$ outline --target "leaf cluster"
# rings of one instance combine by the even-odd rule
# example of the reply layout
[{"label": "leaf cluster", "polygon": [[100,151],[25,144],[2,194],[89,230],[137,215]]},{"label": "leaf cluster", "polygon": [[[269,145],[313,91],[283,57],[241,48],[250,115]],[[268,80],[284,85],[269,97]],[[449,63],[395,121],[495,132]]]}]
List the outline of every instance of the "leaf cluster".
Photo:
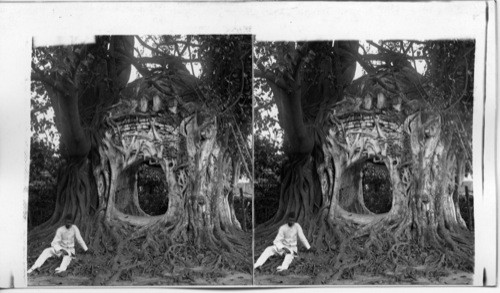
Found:
[{"label": "leaf cluster", "polygon": [[[203,85],[203,89],[210,98],[208,105],[217,111],[219,132],[221,136],[228,136],[228,145],[239,145],[248,167],[252,167],[251,146],[249,139],[252,134],[252,57],[251,53],[252,41],[251,37],[247,35],[207,35],[193,37],[200,45],[195,51],[202,64],[203,70],[199,80]],[[238,157],[239,148],[232,148],[233,155]]]},{"label": "leaf cluster", "polygon": [[472,156],[472,134],[474,97],[473,93],[474,83],[475,43],[473,40],[453,40],[449,41],[429,41],[424,48],[425,55],[428,56],[428,69],[425,75],[430,82],[430,93],[434,97],[433,104],[440,112],[443,118],[443,132],[457,152],[462,157],[467,161],[467,172],[471,172]]},{"label": "leaf cluster", "polygon": [[[345,98],[346,90],[355,90],[362,96],[363,87],[368,79],[385,91],[390,90],[393,95],[398,96],[403,95],[404,103],[413,111],[433,112],[441,115],[443,123],[442,130],[443,135],[467,161],[471,162],[474,64],[475,43],[471,40],[450,40],[430,41],[408,40],[361,41],[357,53],[341,48],[334,52],[332,42],[289,43],[256,43],[254,47],[255,64],[254,71],[271,73],[276,77],[275,84],[282,78],[287,84],[293,71],[293,53],[307,46],[307,52],[311,51],[304,66],[303,82],[301,88],[303,93],[302,104],[305,124],[314,123],[314,118],[318,117],[318,109],[331,107]],[[282,121],[277,112],[273,91],[268,78],[259,78],[262,74],[257,74],[254,84],[255,123],[256,133],[279,133]],[[342,71],[348,69],[325,66],[329,59],[334,64],[342,58],[353,58],[364,74],[346,88],[338,87],[342,82]],[[371,89],[365,86],[364,91]],[[325,100],[325,94],[330,97]]]},{"label": "leaf cluster", "polygon": [[47,141],[32,137],[30,147],[29,185],[29,209],[28,224],[29,228],[37,226],[50,218],[53,209],[55,205],[56,193],[56,184],[59,166],[63,163],[56,151]]}]

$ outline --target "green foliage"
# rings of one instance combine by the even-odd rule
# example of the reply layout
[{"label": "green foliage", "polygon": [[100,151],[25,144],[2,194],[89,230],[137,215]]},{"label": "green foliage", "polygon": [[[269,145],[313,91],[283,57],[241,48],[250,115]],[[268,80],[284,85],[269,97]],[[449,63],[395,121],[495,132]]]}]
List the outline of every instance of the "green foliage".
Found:
[{"label": "green foliage", "polygon": [[278,208],[281,185],[281,178],[280,180],[281,169],[285,159],[285,156],[281,148],[264,138],[255,135],[255,155],[255,182],[254,186],[255,194],[255,218],[256,224],[262,223],[272,217]]},{"label": "green foliage", "polygon": [[468,199],[464,196],[460,196],[459,199],[459,206],[461,215],[464,220],[466,224],[468,229],[472,231],[474,230],[474,198],[472,195],[469,197],[469,201],[466,200]]},{"label": "green foliage", "polygon": [[212,108],[217,110],[219,133],[221,137],[228,135],[228,146],[236,146],[228,149],[235,158],[239,156],[238,144],[247,164],[252,174],[253,159],[251,149],[252,145],[248,139],[252,134],[252,57],[251,52],[252,38],[247,35],[207,35],[191,37],[201,45],[193,50],[193,54],[201,60],[203,69],[200,79],[203,86],[204,95],[211,98],[206,103]]},{"label": "green foliage", "polygon": [[254,137],[255,156],[256,158],[255,165],[255,174],[256,180],[271,181],[278,181],[279,176],[282,165],[285,159],[285,156],[282,149],[279,145],[273,143],[266,139],[259,136]]},{"label": "green foliage", "polygon": [[406,73],[400,81],[412,90],[407,94],[409,98],[419,100],[421,106],[419,110],[424,112],[432,112],[441,116],[442,120],[442,137],[450,143],[456,154],[466,159],[466,173],[472,172],[472,126],[474,95],[473,97],[475,45],[474,40],[450,40],[428,41],[404,40],[400,41],[391,41],[367,42],[363,48],[364,54],[359,55],[373,71],[390,69],[396,72],[409,72],[409,69],[417,69],[422,76],[416,81]]},{"label": "green foliage", "polygon": [[[252,217],[252,199],[244,197],[243,201],[243,205],[242,202],[241,197],[238,196],[234,198],[234,209],[236,217],[240,223],[242,227],[243,228],[247,231],[249,231],[253,228]],[[247,222],[244,222],[244,216],[245,217],[245,221]]]},{"label": "green foliage", "polygon": [[[67,149],[60,139],[61,127],[66,127],[69,123],[60,119],[57,112],[62,108],[56,107],[58,95],[53,94],[57,92],[61,94],[72,94],[77,92],[80,98],[78,105],[80,109],[80,121],[84,130],[92,130],[90,125],[93,120],[96,114],[102,114],[103,103],[96,103],[100,97],[92,92],[86,95],[91,85],[104,78],[98,69],[103,60],[109,57],[105,54],[106,46],[105,38],[98,38],[97,44],[89,46],[63,46],[34,48],[32,52],[31,105],[31,129],[32,133],[31,142],[29,190],[28,210],[29,214],[28,228],[40,225],[50,218],[56,205],[57,182],[59,169],[66,161]],[[106,103],[113,103],[110,98]]]},{"label": "green foliage", "polygon": [[466,173],[472,173],[472,133],[474,98],[473,93],[474,81],[475,44],[474,40],[453,40],[449,41],[428,41],[423,49],[424,53],[427,58],[428,69],[426,72],[425,77],[429,80],[430,94],[433,98],[431,101],[432,107],[439,109],[443,119],[443,125],[442,129],[445,137],[449,140],[459,156],[463,156],[466,161]]},{"label": "green foliage", "polygon": [[[163,58],[169,62],[167,68],[181,71],[188,68],[200,78],[195,90],[202,107],[206,110],[213,112],[217,117],[218,132],[219,140],[225,142],[230,146],[236,146],[228,149],[234,158],[243,156],[251,174],[252,172],[251,143],[252,125],[252,59],[251,50],[252,38],[248,35],[174,35],[170,36],[141,36],[141,41],[150,44],[149,48],[139,47],[139,53],[144,54],[148,49],[153,56]],[[162,70],[158,60],[157,64],[146,64],[147,68],[146,72]],[[239,154],[239,145],[242,155]]]},{"label": "green foliage", "polygon": [[55,150],[45,142],[32,137],[31,139],[30,152],[29,187],[29,194],[28,209],[29,213],[28,220],[28,228],[30,229],[44,222],[49,219],[55,206],[56,192],[56,183],[58,170],[62,163],[62,161]]},{"label": "green foliage", "polygon": [[[471,173],[472,151],[472,137],[474,57],[475,42],[471,40],[443,40],[437,41],[392,40],[375,42],[369,41],[361,42],[357,56],[352,56],[363,68],[364,73],[370,72],[377,77],[372,80],[373,85],[389,88],[397,95],[405,88],[404,103],[415,105],[409,108],[413,111],[434,112],[440,115],[443,123],[442,128],[443,137],[451,143],[451,147],[459,157],[467,161],[466,172]],[[277,78],[285,78],[291,73],[290,62],[294,50],[300,51],[304,43],[290,43],[276,42],[274,43],[255,43],[254,50],[255,61],[254,70],[259,73],[254,83],[255,104],[256,108],[254,124],[256,133],[271,141],[280,141],[288,134],[283,134],[280,125],[282,117],[278,116],[273,90],[265,78],[261,78],[263,71],[272,72]],[[329,83],[335,85],[336,80],[329,75],[325,77],[321,73],[328,72],[317,61],[329,58],[336,63],[336,55],[327,50],[331,43],[310,42],[308,46],[308,52],[312,50],[314,54],[308,54],[308,63],[315,65],[306,67],[303,87],[308,91],[302,102],[305,124],[312,124],[317,103],[315,91],[325,91],[325,86]],[[256,175],[259,163],[268,160],[267,155],[256,152]],[[386,79],[393,84],[386,84],[377,76],[377,72],[386,72]],[[354,88],[366,77],[362,76],[347,89]],[[331,100],[343,99],[332,95]],[[258,155],[264,155],[264,160],[259,160]],[[320,78],[327,82],[319,83]],[[412,99],[419,100],[413,103]]]},{"label": "green foliage", "polygon": [[[289,99],[294,91],[299,90],[297,85],[300,81],[301,105],[305,124],[314,128],[318,114],[323,110],[325,100],[337,98],[332,85],[335,81],[341,82],[332,71],[341,70],[332,65],[331,60],[340,57],[330,42],[271,42],[269,43],[254,43],[254,52],[255,63],[254,96],[255,111],[254,118],[254,128],[258,131],[265,133],[270,139],[287,142],[284,138],[287,134],[282,131],[285,121],[279,115],[285,114],[279,113],[273,91],[278,87],[286,92]],[[301,80],[296,82],[295,77],[300,72]],[[338,74],[340,80],[343,72]],[[274,76],[269,79],[268,74]]]},{"label": "green foliage", "polygon": [[48,95],[46,88],[40,81],[33,81],[32,79],[31,86],[30,113],[30,126],[33,137],[47,145],[54,149],[59,148],[59,134],[55,126],[54,119],[54,114],[52,102]]},{"label": "green foliage", "polygon": [[[267,130],[272,134],[277,135],[280,128],[277,118],[277,110],[275,102],[273,99],[273,94],[271,88],[265,79],[257,76],[254,80],[253,84],[254,102],[254,124],[253,126],[256,132],[261,132]],[[269,44],[267,43],[254,43],[253,50],[254,57],[257,64],[261,64],[267,68],[271,67],[277,61],[272,53],[274,43]]]}]

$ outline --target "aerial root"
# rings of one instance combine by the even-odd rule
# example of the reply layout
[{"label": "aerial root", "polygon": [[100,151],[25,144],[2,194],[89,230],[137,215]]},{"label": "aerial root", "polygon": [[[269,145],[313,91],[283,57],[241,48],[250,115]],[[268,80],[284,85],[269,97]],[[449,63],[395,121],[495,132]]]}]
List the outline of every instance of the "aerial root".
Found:
[{"label": "aerial root", "polygon": [[353,269],[359,266],[362,266],[367,264],[368,262],[368,260],[364,260],[355,262],[347,264],[346,264],[339,268],[337,272],[331,276],[331,280],[333,281],[337,281],[342,276],[345,271]]},{"label": "aerial root", "polygon": [[116,281],[118,281],[120,277],[123,272],[137,267],[142,266],[146,263],[143,261],[144,262],[139,262],[129,265],[120,267],[112,276],[106,283],[106,285],[112,285],[116,283]]},{"label": "aerial root", "polygon": [[[218,231],[204,233],[204,240],[198,248],[191,240],[187,240],[178,228],[182,223],[167,226],[163,223],[158,222],[147,229],[142,228],[134,231],[132,227],[118,223],[110,223],[105,230],[114,231],[112,238],[118,242],[112,256],[107,258],[107,265],[103,265],[99,274],[93,274],[97,277],[102,279],[104,275],[108,276],[105,281],[94,282],[94,284],[113,284],[124,278],[131,277],[134,273],[144,273],[161,276],[165,272],[172,276],[181,273],[180,268],[187,268],[199,266],[210,268],[210,270],[224,268],[242,271],[251,272],[250,256],[243,242],[239,239]],[[109,238],[112,233],[102,233]],[[86,270],[92,270],[90,264]],[[244,238],[241,234],[239,238]]]}]

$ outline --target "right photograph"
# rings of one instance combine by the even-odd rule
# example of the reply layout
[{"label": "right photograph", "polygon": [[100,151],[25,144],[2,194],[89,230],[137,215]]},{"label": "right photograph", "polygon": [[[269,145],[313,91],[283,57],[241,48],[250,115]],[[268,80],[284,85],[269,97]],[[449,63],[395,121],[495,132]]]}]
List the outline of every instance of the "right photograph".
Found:
[{"label": "right photograph", "polygon": [[472,185],[472,151],[474,67],[476,43],[474,39],[446,40],[380,40],[293,42],[255,42],[253,47],[254,107],[254,285],[261,285],[472,285],[474,270],[474,201]]}]

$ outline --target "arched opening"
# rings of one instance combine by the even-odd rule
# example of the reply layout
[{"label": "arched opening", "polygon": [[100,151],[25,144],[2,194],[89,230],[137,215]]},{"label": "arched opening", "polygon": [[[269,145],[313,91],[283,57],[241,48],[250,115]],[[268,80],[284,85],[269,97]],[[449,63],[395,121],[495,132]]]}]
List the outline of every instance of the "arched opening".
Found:
[{"label": "arched opening", "polygon": [[141,209],[137,201],[137,178],[136,176],[139,165],[136,163],[124,169],[119,172],[116,180],[115,207],[121,212],[129,215],[140,216],[144,215],[144,213]]},{"label": "arched opening", "polygon": [[128,167],[120,172],[117,177],[115,199],[115,207],[121,212],[128,215],[139,216],[157,216],[165,214],[168,208],[168,191],[166,181],[165,174],[160,165],[150,161],[139,161]]},{"label": "arched opening", "polygon": [[374,158],[367,158],[350,165],[343,173],[341,177],[339,196],[339,205],[347,212],[359,214],[382,214],[390,211],[392,204],[392,187],[389,172],[384,163],[374,160]]},{"label": "arched opening", "polygon": [[137,176],[138,196],[139,204],[142,210],[149,215],[154,216],[165,214],[168,208],[168,192],[165,174],[160,165],[156,164],[150,164],[146,162],[140,165],[137,172]]}]

